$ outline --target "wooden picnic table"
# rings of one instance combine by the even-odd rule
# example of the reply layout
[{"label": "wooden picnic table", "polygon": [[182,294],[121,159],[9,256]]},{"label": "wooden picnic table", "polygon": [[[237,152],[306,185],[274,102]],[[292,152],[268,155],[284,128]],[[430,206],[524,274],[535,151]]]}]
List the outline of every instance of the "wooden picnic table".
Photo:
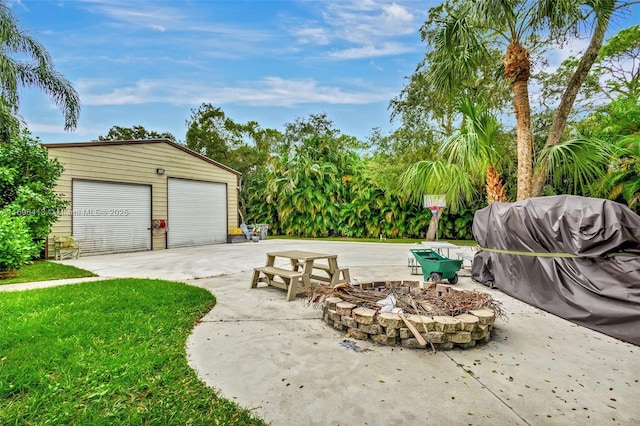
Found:
[{"label": "wooden picnic table", "polygon": [[[251,287],[256,288],[259,282],[264,282],[272,286],[287,290],[287,300],[292,301],[298,294],[306,292],[310,287],[312,279],[333,284],[348,283],[350,279],[348,268],[339,268],[337,260],[337,255],[297,250],[284,251],[267,253],[266,265],[254,268],[254,272]],[[276,258],[286,259],[290,262],[287,267],[276,266]],[[325,262],[316,262],[320,260]],[[280,280],[275,279],[277,276]]]},{"label": "wooden picnic table", "polygon": [[446,257],[450,258],[450,249],[460,249],[461,247],[457,245],[444,241],[425,241],[420,244],[429,249],[435,250],[435,251],[444,256],[444,251],[446,248]]}]

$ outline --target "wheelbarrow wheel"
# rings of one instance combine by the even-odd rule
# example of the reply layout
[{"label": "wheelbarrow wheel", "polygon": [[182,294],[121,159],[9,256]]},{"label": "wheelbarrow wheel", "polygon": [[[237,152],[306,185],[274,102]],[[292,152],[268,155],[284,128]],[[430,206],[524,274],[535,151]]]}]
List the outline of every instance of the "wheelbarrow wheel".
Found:
[{"label": "wheelbarrow wheel", "polygon": [[448,280],[450,284],[456,284],[458,281],[458,275],[456,272],[453,277],[448,279]]},{"label": "wheelbarrow wheel", "polygon": [[440,273],[436,272],[433,272],[430,274],[429,281],[434,282],[440,281],[442,280],[442,276]]}]

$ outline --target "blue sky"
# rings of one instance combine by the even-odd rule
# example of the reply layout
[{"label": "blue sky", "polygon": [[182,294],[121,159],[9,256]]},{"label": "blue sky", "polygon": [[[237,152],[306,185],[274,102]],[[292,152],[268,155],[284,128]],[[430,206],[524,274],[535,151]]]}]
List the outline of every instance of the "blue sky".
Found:
[{"label": "blue sky", "polygon": [[[72,82],[81,97],[82,107],[78,129],[73,132],[64,132],[62,112],[45,96],[33,88],[22,92],[21,112],[31,131],[45,143],[87,141],[106,134],[112,126],[130,127],[136,125],[160,132],[170,132],[183,142],[192,109],[205,102],[221,108],[230,118],[239,123],[255,119],[262,127],[283,130],[284,124],[314,113],[326,113],[342,133],[365,139],[376,126],[387,132],[396,125],[390,123],[389,100],[398,95],[425,52],[418,33],[430,7],[441,2],[437,0],[411,1],[346,0],[336,1],[238,1],[172,0],[159,1],[127,0],[14,0],[9,3],[22,27],[44,44],[54,59],[57,69]],[[632,24],[619,20],[612,28],[616,31]]]},{"label": "blue sky", "polygon": [[41,1],[22,0],[11,5],[23,27],[44,44],[52,55],[58,70],[73,83],[81,98],[82,108],[78,130],[64,133],[62,114],[45,96],[33,89],[24,91],[21,111],[31,130],[45,142],[92,140],[107,133],[110,127],[141,125],[150,130],[171,132],[180,140],[184,140],[191,109],[206,101],[220,107],[236,122],[257,121],[261,126],[282,130],[284,124],[313,113],[326,113],[343,133],[365,139],[373,127],[390,128],[388,102],[402,90],[406,77],[412,74],[424,51],[418,32],[432,3],[428,1],[382,2],[364,0],[328,2],[312,1]]}]

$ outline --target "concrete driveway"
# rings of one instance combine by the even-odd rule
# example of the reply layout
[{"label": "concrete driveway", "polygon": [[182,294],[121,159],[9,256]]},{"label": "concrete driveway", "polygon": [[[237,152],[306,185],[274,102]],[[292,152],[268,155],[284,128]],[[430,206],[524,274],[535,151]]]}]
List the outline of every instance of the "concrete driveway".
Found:
[{"label": "concrete driveway", "polygon": [[462,277],[456,287],[487,292],[502,303],[509,322],[497,319],[490,343],[472,349],[444,351],[433,354],[429,351],[380,346],[367,341],[345,341],[345,335],[322,323],[320,311],[305,305],[303,298],[286,303],[284,291],[272,288],[249,289],[253,267],[263,265],[268,251],[297,249],[336,253],[340,266],[350,268],[352,279],[359,281],[421,278],[411,275],[407,263],[408,249],[415,246],[403,244],[351,243],[275,240],[267,240],[257,243],[230,244],[140,253],[87,257],[63,262],[93,271],[104,277],[143,277],[182,280],[209,290],[217,297],[217,304],[195,328],[187,343],[188,361],[208,385],[218,389],[221,395],[255,411],[258,416],[275,425],[468,425],[513,425],[640,424],[640,348],[568,322]]}]

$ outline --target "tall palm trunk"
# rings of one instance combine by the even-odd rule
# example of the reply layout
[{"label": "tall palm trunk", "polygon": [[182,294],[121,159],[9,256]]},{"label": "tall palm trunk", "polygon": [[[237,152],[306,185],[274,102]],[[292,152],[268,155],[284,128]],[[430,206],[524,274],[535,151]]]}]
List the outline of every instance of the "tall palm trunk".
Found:
[{"label": "tall palm trunk", "polygon": [[[608,13],[598,20],[589,44],[583,55],[562,96],[561,101],[555,113],[545,146],[551,146],[556,145],[560,142],[566,126],[567,120],[579,91],[598,55],[599,50],[602,46],[604,37],[611,15],[612,14]],[[533,179],[532,196],[541,196],[544,184],[549,171],[542,167],[535,170]]]},{"label": "tall palm trunk", "polygon": [[487,203],[490,204],[494,202],[506,202],[507,200],[506,194],[499,174],[493,165],[489,164],[487,167],[486,178],[486,195]]},{"label": "tall palm trunk", "polygon": [[528,51],[517,41],[511,41],[507,49],[504,62],[505,66],[505,76],[511,83],[514,95],[514,106],[516,119],[517,141],[518,164],[517,179],[518,183],[517,190],[517,200],[523,200],[532,196],[533,160],[532,156],[533,148],[531,125],[531,116],[528,89],[528,82],[530,75],[531,65]]}]

